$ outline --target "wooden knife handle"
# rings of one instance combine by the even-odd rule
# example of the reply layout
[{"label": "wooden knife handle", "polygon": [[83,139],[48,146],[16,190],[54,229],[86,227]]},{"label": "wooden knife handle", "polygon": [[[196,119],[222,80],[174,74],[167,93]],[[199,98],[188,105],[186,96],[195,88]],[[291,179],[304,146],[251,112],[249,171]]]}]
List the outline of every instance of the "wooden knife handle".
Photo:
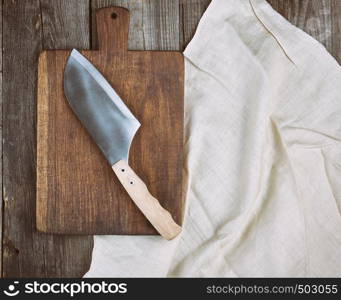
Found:
[{"label": "wooden knife handle", "polygon": [[130,167],[127,162],[121,160],[112,166],[112,168],[121,183],[133,201],[154,227],[165,239],[170,240],[174,238],[181,232],[181,228],[173,219],[170,213],[161,206],[158,200],[151,195],[146,185],[145,184]]}]

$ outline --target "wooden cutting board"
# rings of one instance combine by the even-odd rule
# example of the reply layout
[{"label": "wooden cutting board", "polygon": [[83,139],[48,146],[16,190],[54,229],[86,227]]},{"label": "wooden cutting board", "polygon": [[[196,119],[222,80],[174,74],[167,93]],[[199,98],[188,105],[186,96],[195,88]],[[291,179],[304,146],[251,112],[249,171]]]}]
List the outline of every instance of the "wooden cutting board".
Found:
[{"label": "wooden cutting board", "polygon": [[[65,64],[70,51],[53,50],[42,52],[39,58],[37,109],[38,113],[37,126],[37,180],[36,223],[39,231],[66,234],[158,234],[137,208],[117,179],[110,166],[98,148],[70,108],[64,95],[63,86],[63,76]],[[98,10],[96,16],[99,41],[99,51],[81,51],[105,77],[137,118],[142,124],[133,141],[130,151],[129,162],[131,166],[146,184],[151,192],[170,213],[178,224],[182,223],[183,208],[182,177],[183,149],[184,61],[181,53],[173,51],[127,51],[128,39],[129,13],[125,8],[112,7]]]}]

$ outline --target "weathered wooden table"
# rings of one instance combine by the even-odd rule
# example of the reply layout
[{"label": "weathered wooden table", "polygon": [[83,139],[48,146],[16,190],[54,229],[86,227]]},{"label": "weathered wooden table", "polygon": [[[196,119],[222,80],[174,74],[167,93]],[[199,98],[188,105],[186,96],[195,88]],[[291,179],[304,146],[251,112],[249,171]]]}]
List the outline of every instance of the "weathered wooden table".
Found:
[{"label": "weathered wooden table", "polygon": [[[37,59],[41,49],[69,49],[75,47],[83,49],[96,48],[97,44],[96,31],[94,27],[93,13],[96,8],[114,5],[127,7],[131,12],[129,48],[141,50],[183,50],[192,37],[197,24],[210,0],[4,0],[0,2],[2,42],[3,51],[0,60],[2,83],[2,134],[3,142],[1,146],[3,170],[2,178],[3,198],[1,205],[3,220],[0,224],[2,239],[0,250],[2,255],[1,268],[3,277],[79,277],[86,272],[90,264],[92,245],[92,237],[84,236],[61,236],[36,233],[35,226],[36,105],[37,77]],[[341,63],[341,0],[269,0],[272,6],[295,25],[301,28],[322,42],[336,59]]]}]

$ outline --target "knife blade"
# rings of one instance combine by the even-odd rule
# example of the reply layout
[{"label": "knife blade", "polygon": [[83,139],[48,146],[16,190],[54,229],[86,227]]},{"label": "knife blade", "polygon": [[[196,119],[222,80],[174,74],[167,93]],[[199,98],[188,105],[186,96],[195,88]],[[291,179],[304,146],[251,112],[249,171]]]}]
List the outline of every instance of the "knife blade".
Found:
[{"label": "knife blade", "polygon": [[133,201],[159,233],[165,238],[169,240],[174,238],[181,232],[181,228],[173,219],[170,213],[161,206],[158,200],[151,195],[146,185],[130,167],[128,163],[129,151],[132,141],[141,124],[132,113],[108,82],[96,68],[80,53],[75,48],[71,53],[67,61],[64,72],[64,92],[67,100],[76,115],[100,149],[108,161],[119,180]]}]

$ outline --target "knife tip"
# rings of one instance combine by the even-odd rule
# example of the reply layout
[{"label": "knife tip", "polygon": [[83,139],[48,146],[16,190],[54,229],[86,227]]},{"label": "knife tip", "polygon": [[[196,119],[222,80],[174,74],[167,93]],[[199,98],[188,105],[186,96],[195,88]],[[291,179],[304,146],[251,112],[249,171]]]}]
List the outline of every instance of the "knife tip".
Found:
[{"label": "knife tip", "polygon": [[73,48],[70,54],[72,56],[78,54],[79,54],[78,50],[74,48]]}]

